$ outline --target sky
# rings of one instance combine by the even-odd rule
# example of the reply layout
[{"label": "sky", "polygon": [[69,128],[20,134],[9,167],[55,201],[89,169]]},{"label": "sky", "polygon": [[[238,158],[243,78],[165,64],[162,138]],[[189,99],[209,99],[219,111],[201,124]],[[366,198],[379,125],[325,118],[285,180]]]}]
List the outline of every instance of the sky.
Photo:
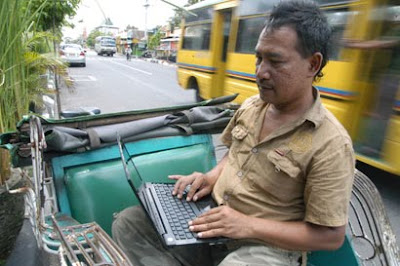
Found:
[{"label": "sky", "polygon": [[[127,25],[135,26],[141,30],[145,30],[145,6],[146,0],[97,0],[101,7],[100,9],[95,0],[83,0],[75,16],[68,20],[75,25],[75,29],[65,28],[63,30],[64,37],[69,37],[76,38],[81,35],[85,26],[88,35],[96,26],[99,26],[104,20],[102,9],[104,12],[106,17],[110,18],[114,25],[121,29],[125,29]],[[150,29],[158,25],[164,25],[174,14],[173,7],[159,0],[148,0],[149,5],[147,19],[147,28]],[[186,4],[188,0],[168,0],[168,1],[177,5],[182,6]]]}]

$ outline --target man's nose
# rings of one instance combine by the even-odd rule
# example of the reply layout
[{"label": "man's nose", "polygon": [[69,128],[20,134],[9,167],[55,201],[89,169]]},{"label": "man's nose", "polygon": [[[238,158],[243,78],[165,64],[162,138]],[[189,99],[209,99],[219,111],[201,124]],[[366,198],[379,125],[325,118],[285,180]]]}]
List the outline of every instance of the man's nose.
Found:
[{"label": "man's nose", "polygon": [[264,80],[262,79],[269,80],[271,78],[270,71],[270,67],[268,63],[262,62],[257,66],[256,67],[256,78],[259,80]]}]

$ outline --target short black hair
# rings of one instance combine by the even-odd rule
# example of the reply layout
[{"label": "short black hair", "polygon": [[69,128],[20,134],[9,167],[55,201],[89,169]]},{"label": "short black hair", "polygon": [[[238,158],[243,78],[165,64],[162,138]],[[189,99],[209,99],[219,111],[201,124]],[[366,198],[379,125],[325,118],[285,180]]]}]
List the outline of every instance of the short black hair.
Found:
[{"label": "short black hair", "polygon": [[312,55],[317,52],[320,52],[323,56],[321,67],[314,78],[316,80],[323,76],[322,70],[328,61],[329,60],[330,46],[330,42],[332,30],[328,22],[326,17],[315,2],[309,1],[282,1],[277,5],[275,6],[271,12],[269,17],[266,22],[265,28],[265,32],[270,29],[272,30],[277,29],[283,26],[290,26],[296,31],[298,38],[298,50],[303,57],[307,57]]}]

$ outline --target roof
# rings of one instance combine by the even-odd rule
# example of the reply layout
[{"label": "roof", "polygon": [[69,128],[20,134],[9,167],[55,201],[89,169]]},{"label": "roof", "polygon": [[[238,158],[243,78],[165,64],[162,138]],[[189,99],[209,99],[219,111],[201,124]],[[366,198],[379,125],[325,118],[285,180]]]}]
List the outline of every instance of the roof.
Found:
[{"label": "roof", "polygon": [[205,7],[210,6],[221,3],[229,1],[230,0],[204,0],[206,1],[202,1],[188,7],[187,10],[192,10],[199,9]]},{"label": "roof", "polygon": [[170,42],[179,41],[179,37],[171,37],[173,38],[169,37],[167,38],[161,39],[160,42]]}]

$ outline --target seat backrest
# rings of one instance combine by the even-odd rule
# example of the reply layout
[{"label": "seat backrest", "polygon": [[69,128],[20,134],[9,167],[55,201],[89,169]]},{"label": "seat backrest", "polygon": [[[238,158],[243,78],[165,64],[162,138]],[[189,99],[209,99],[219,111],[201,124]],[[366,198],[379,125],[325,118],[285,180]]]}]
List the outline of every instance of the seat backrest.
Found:
[{"label": "seat backrest", "polygon": [[[119,154],[117,145],[82,154],[76,154],[59,157],[53,160],[53,167],[56,184],[58,200],[61,212],[71,215],[74,219],[81,223],[95,221],[110,235],[113,214],[138,203],[126,179]],[[196,135],[188,137],[173,137],[139,141],[126,144],[130,154],[134,157],[135,163],[144,180],[150,182],[173,182],[166,177],[171,174],[189,174],[194,171],[205,172],[212,168],[216,162],[211,137],[204,135]]]}]

